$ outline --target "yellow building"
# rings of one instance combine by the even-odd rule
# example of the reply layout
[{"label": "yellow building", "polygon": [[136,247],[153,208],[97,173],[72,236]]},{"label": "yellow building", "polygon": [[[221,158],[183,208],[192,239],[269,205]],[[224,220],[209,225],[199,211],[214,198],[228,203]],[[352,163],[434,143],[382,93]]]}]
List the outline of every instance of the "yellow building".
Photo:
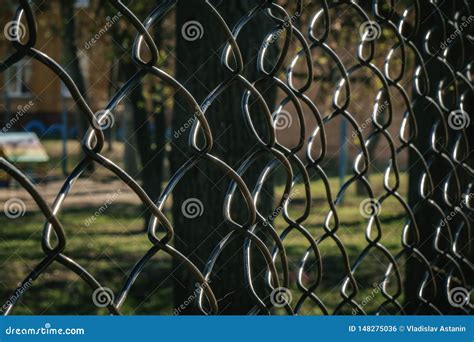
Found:
[{"label": "yellow building", "polygon": [[[70,97],[68,90],[62,83],[58,76],[38,61],[26,57],[0,74],[0,122],[5,129],[18,131],[27,129],[37,131],[41,136],[44,130],[52,128],[56,130],[61,127],[62,113],[68,113],[68,132],[72,134],[75,130],[75,123],[74,114],[77,110],[74,102]],[[96,40],[97,34],[102,27],[100,21],[104,21],[103,25],[107,24],[108,17],[97,18],[92,16],[89,1],[76,1],[75,13],[76,41],[79,62],[86,86],[86,98],[93,111],[98,110],[104,106],[108,97],[108,91],[110,84],[110,61],[103,57],[111,39],[107,31]],[[38,33],[35,48],[53,59],[64,67],[62,56],[63,29],[64,24],[60,15],[59,1],[53,0],[34,8]],[[2,11],[0,18],[4,39],[0,39],[0,52],[2,61],[14,52],[12,45],[5,33],[13,18],[15,8],[12,4],[9,11]],[[27,37],[26,25],[22,22],[20,27],[26,31],[22,33]],[[91,46],[91,38],[96,42]]]}]

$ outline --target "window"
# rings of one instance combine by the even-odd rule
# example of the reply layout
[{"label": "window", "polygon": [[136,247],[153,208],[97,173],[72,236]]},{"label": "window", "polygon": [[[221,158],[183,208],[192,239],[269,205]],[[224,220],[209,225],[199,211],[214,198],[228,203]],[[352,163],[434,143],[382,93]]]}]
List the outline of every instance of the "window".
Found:
[{"label": "window", "polygon": [[21,61],[8,68],[6,72],[6,87],[8,95],[13,97],[17,97],[30,96],[31,92],[29,88],[29,84],[31,79],[31,60],[30,59]]},{"label": "window", "polygon": [[89,0],[76,0],[75,3],[75,7],[78,8],[85,8],[89,7]]}]

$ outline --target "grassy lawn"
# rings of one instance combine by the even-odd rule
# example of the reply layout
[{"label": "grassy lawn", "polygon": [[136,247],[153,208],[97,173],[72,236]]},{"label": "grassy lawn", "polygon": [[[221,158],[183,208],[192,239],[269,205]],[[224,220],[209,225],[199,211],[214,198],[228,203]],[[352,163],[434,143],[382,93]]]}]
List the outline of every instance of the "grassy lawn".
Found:
[{"label": "grassy lawn", "polygon": [[[147,252],[151,245],[143,231],[143,212],[139,205],[131,203],[114,203],[89,226],[86,222],[98,209],[97,203],[101,198],[89,203],[86,198],[83,203],[75,203],[62,213],[60,218],[67,235],[66,254],[88,270],[101,284],[119,292],[134,264]],[[92,291],[83,280],[60,264],[55,263],[35,281],[15,307],[14,314],[107,314],[107,310],[98,308],[91,302]],[[40,246],[44,219],[38,211],[28,210],[24,216],[16,219],[8,219],[3,216],[0,226],[0,299],[3,303],[9,298],[18,284],[44,256]],[[165,253],[157,253],[142,271],[125,302],[122,310],[123,314],[169,314],[173,313],[172,292],[172,260]],[[351,265],[368,244],[365,235],[368,220],[360,215],[359,204],[365,198],[356,194],[355,185],[351,185],[346,192],[344,201],[336,207],[340,222],[337,234],[343,243]],[[331,312],[343,300],[339,293],[342,282],[346,274],[340,250],[330,237],[318,244],[323,264],[322,280],[315,293],[326,305]],[[360,303],[365,302],[364,310],[371,312],[385,300],[373,284],[380,283],[389,261],[380,251],[372,250],[354,273],[360,288],[356,300]],[[391,197],[384,202],[379,216],[382,222],[382,244],[394,255],[400,251],[404,212],[396,200]],[[311,186],[312,199],[310,216],[302,224],[316,240],[324,234],[322,223],[329,209],[322,181],[314,176]],[[301,258],[305,253],[309,244],[302,234],[294,230],[283,240],[288,256],[294,306],[302,294],[296,287],[297,273]],[[48,174],[42,176],[61,178],[61,143],[45,140],[44,144],[51,158],[48,164]],[[303,213],[305,202],[303,185],[296,185],[288,208],[290,217],[295,219]],[[70,141],[68,145],[69,170],[79,161],[81,149],[78,142]],[[372,174],[370,180],[376,197],[384,193],[382,174]],[[112,150],[104,150],[104,155],[117,161],[123,160],[123,144],[115,143]],[[307,267],[303,277],[305,285],[310,286],[317,275],[314,267]],[[311,300],[306,300],[301,313],[306,314],[321,314]],[[102,168],[98,168],[93,177],[100,181],[110,179],[110,173]],[[329,179],[333,200],[340,185],[338,179],[334,177]],[[275,221],[276,230],[281,233],[287,226],[281,215]],[[402,195],[407,187],[407,177],[402,173],[400,188]],[[276,186],[276,197],[281,198],[283,191],[283,186]],[[395,279],[390,279],[389,292],[394,294]],[[311,252],[309,265],[316,258]],[[114,185],[101,185],[108,189]],[[171,220],[168,207],[166,213]],[[403,277],[403,260],[401,269]],[[350,308],[345,311],[350,314]]]},{"label": "grassy lawn", "polygon": [[[142,213],[137,205],[113,204],[88,227],[84,223],[98,208],[68,209],[60,218],[68,237],[68,243],[65,254],[71,257],[88,270],[103,284],[118,293],[131,267],[144,255],[151,245],[142,231],[143,224]],[[106,310],[95,307],[91,301],[92,291],[77,275],[56,263],[33,284],[16,307],[14,314],[107,314]],[[16,285],[43,257],[40,247],[43,219],[38,212],[29,212],[23,217],[14,219],[3,219],[0,228],[0,297],[4,301],[10,296]],[[171,259],[165,254],[158,253],[145,268],[133,287],[123,307],[123,314],[171,314],[173,309],[172,294]],[[337,208],[341,223],[338,234],[345,246],[352,264],[367,245],[365,234],[367,219],[359,214],[359,204],[363,197],[357,196],[351,186],[343,204]],[[331,311],[342,301],[339,291],[345,273],[340,252],[331,239],[326,239],[319,245],[323,263],[323,280],[316,293]],[[354,275],[362,288],[357,297],[358,302],[366,301],[365,309],[370,312],[384,300],[381,294],[373,291],[373,284],[381,281],[389,260],[379,252],[375,251],[366,258]],[[401,247],[400,240],[404,215],[402,208],[393,198],[383,203],[381,214],[383,229],[382,243],[394,255]],[[323,234],[322,223],[328,209],[321,181],[316,179],[311,185],[314,194],[311,215],[303,224],[316,239]],[[284,241],[290,262],[291,278],[294,285],[300,259],[309,245],[302,235],[294,230]],[[304,192],[301,187],[289,207],[290,216],[295,218],[303,212]],[[311,314],[321,313],[309,299],[305,304],[302,313]],[[382,192],[382,175],[371,176],[371,182],[378,193]],[[308,285],[315,276],[314,269],[308,269],[305,275]],[[282,218],[276,220],[277,229],[281,231],[286,227]],[[331,179],[331,185],[334,191],[338,188],[338,179]],[[293,291],[293,305],[299,298],[301,292]],[[282,187],[276,187],[277,195],[282,193]],[[402,177],[402,185],[407,180]]]}]

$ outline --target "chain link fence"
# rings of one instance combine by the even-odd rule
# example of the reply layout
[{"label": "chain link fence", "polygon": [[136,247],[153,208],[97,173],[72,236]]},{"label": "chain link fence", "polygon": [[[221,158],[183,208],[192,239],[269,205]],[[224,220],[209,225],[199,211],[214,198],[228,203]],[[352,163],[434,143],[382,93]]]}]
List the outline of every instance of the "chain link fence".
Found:
[{"label": "chain link fence", "polygon": [[[310,5],[303,2],[255,1],[255,7],[232,26],[225,21],[212,1],[202,1],[200,10],[214,17],[217,29],[225,33],[228,42],[219,50],[222,68],[229,73],[208,95],[201,105],[183,85],[159,67],[159,49],[148,30],[175,7],[178,1],[164,0],[142,22],[122,1],[110,0],[119,14],[116,19],[133,27],[137,33],[132,50],[133,59],[139,71],[114,94],[106,108],[95,114],[66,69],[36,47],[37,27],[35,13],[29,0],[21,0],[14,18],[4,30],[15,52],[0,64],[0,72],[4,72],[24,58],[31,57],[61,78],[90,127],[81,143],[85,156],[68,176],[51,207],[24,173],[4,158],[0,158],[0,167],[15,179],[33,198],[45,219],[42,243],[44,258],[18,286],[12,298],[4,306],[4,314],[14,313],[15,303],[53,263],[58,263],[75,273],[90,286],[96,300],[113,314],[120,314],[122,306],[143,269],[157,252],[165,253],[182,264],[195,281],[191,299],[204,314],[219,314],[219,301],[214,294],[212,277],[217,259],[236,234],[245,237],[240,259],[246,270],[246,286],[256,304],[249,314],[271,314],[281,310],[288,314],[302,314],[307,306],[315,307],[321,314],[366,314],[366,306],[376,295],[383,298],[370,313],[471,314],[474,304],[470,299],[474,277],[472,238],[472,119],[473,14],[471,1],[371,1],[369,6],[363,1],[317,1]],[[132,269],[120,292],[115,296],[84,267],[68,255],[68,235],[58,216],[76,181],[92,163],[107,169],[132,190],[151,214],[147,234],[151,248]],[[193,155],[167,181],[158,201],[154,202],[135,178],[102,154],[105,132],[110,126],[114,111],[146,75],[170,87],[186,100],[192,120],[180,134],[189,137],[188,152]],[[227,192],[221,209],[230,231],[215,247],[202,268],[196,266],[187,254],[174,247],[174,226],[164,212],[164,205],[178,182],[198,163],[203,161],[218,167],[227,178]],[[208,123],[205,112],[233,82],[243,87],[241,119],[259,144],[256,152],[242,157],[241,165],[233,168],[213,154],[213,145],[217,134]],[[247,79],[238,39],[239,31],[255,17],[263,14],[275,23],[257,50],[260,79]],[[346,142],[355,150],[351,174],[335,187],[328,176],[329,136],[340,133],[334,122],[347,126]],[[338,216],[347,198],[347,190],[357,184],[364,195],[358,203],[349,202],[355,214],[364,216],[364,228],[353,233],[365,236],[365,244],[358,249],[349,251],[340,234],[347,229]],[[257,205],[263,185],[276,167],[286,170],[282,193],[278,193],[271,216],[261,212]],[[336,270],[326,266],[325,251],[321,246],[329,243],[337,255],[337,269],[343,273],[333,291],[339,294],[338,304],[330,308],[320,293],[322,280]],[[382,213],[391,211],[394,205],[402,209],[402,229],[397,231],[399,244],[386,246],[384,238],[393,233],[381,218]],[[259,254],[266,262],[265,293],[255,291],[252,263],[254,254]],[[244,181],[246,171],[264,154],[271,161],[262,169],[255,186]],[[267,102],[257,88],[262,81],[271,83],[283,94],[275,104]],[[195,21],[175,30],[190,41],[203,35],[201,22]],[[357,94],[369,83],[375,84],[373,107],[358,106]],[[236,223],[232,212],[233,204],[241,194],[248,211],[247,223]],[[352,34],[343,46],[334,49],[331,44],[351,28],[333,28],[342,18],[351,18]],[[258,103],[260,117],[266,124],[268,135],[263,135],[256,127],[248,106],[251,101]],[[375,266],[369,260],[375,253],[380,259],[372,283],[360,283],[358,275]],[[295,260],[288,260],[294,235],[300,236],[305,243]],[[375,169],[383,174],[383,189],[376,192],[369,173]],[[203,210],[198,202],[188,203],[182,213],[189,219]],[[270,46],[279,46],[279,56],[273,63],[267,63]],[[321,92],[331,103],[322,110],[314,92]],[[290,209],[297,197],[303,199],[301,215]],[[381,165],[374,162],[382,148],[387,156]],[[314,215],[321,217],[321,223],[310,229]],[[298,132],[284,130],[295,122],[299,125]],[[319,74],[327,68],[332,70],[330,77],[324,78]],[[316,193],[323,193],[324,201],[312,201]],[[286,138],[295,138],[292,146],[280,142]],[[311,186],[314,178],[320,179],[320,187]],[[283,228],[276,229],[278,219]]]}]

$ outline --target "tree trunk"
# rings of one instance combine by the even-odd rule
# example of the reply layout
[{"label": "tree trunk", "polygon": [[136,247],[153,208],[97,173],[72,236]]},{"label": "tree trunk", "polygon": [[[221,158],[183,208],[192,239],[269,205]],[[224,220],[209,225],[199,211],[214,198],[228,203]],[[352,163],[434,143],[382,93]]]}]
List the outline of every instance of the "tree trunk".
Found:
[{"label": "tree trunk", "polygon": [[[86,100],[87,98],[85,80],[81,70],[79,57],[76,42],[75,13],[74,0],[67,0],[59,2],[61,18],[63,18],[62,55],[62,64],[67,72],[73,80],[78,88],[79,91]],[[82,138],[85,134],[89,127],[88,122],[82,114],[76,112],[75,119],[78,130],[79,138]],[[94,171],[94,163],[90,163],[87,169],[90,171]]]},{"label": "tree trunk", "polygon": [[[153,101],[151,113],[148,109],[146,103],[143,83],[139,83],[133,88],[128,97],[128,107],[132,110],[126,111],[125,115],[130,115],[133,117],[124,119],[126,124],[131,122],[134,128],[126,130],[133,136],[126,139],[134,138],[134,146],[138,150],[139,160],[138,174],[132,174],[132,176],[141,178],[144,190],[153,201],[157,201],[162,189],[164,162],[166,154],[166,127],[164,99],[164,90],[162,86],[154,86],[151,88]],[[133,77],[138,70],[136,65],[130,60],[126,60],[120,64],[121,75],[124,81]],[[131,39],[134,33],[122,31],[118,28],[111,31],[115,41],[119,41],[126,45],[131,46]],[[154,39],[157,46],[161,45],[160,21],[154,28],[156,33]],[[146,231],[151,215],[147,209],[144,214],[144,228]],[[115,55],[122,55],[123,51],[119,47],[115,47],[117,50]],[[146,7],[140,9],[146,13]],[[155,78],[152,83],[158,82]],[[151,129],[153,124],[154,130]]]},{"label": "tree trunk", "polygon": [[[427,201],[422,199],[419,193],[420,184],[424,170],[418,156],[410,148],[409,159],[409,204],[411,208],[416,208],[416,219],[420,234],[419,250],[423,253],[431,264],[442,270],[450,270],[449,261],[446,257],[441,257],[434,250],[436,228],[440,223],[440,216]],[[429,164],[429,168],[435,190],[433,198],[441,207],[446,215],[453,210],[443,200],[443,186],[452,170],[442,158],[433,155],[431,147],[431,131],[438,118],[435,108],[426,101],[419,101],[418,105],[414,108],[418,131],[414,144],[425,157]],[[430,97],[438,102],[438,87],[440,80],[444,78],[443,69],[436,57],[432,57],[426,54],[423,49],[424,35],[430,29],[441,25],[437,16],[426,2],[420,2],[421,26],[416,44],[426,62],[427,75],[430,81]],[[434,312],[426,307],[421,307],[417,301],[421,283],[426,273],[426,267],[412,256],[407,260],[406,269],[407,276],[405,281],[406,295],[406,309],[409,314],[430,314]],[[426,295],[430,297],[433,304],[447,314],[452,306],[447,302],[446,287],[446,274],[435,270],[437,292],[435,297],[431,283]],[[461,192],[465,192],[468,188],[468,184],[473,179],[464,171],[457,167],[461,186]],[[447,150],[452,154],[455,135],[459,133],[448,126],[449,142]],[[457,247],[465,254],[465,246],[469,245],[469,239],[467,235],[465,241],[461,238]],[[446,1],[436,3],[443,11],[447,11],[449,7],[456,4]],[[445,247],[447,242],[444,237],[448,236],[447,232],[443,232],[440,244]],[[455,52],[450,56],[461,56],[462,51]],[[453,220],[451,224],[451,235],[455,225]],[[452,16],[445,13],[445,19]],[[473,108],[467,108],[468,113]],[[469,141],[472,143],[472,134]],[[448,229],[447,225],[442,229]],[[450,200],[455,201],[451,196]]]},{"label": "tree trunk", "polygon": [[[222,217],[224,199],[230,180],[222,171],[208,161],[202,161],[185,175],[173,192],[173,215],[176,234],[175,246],[202,270],[212,251],[223,237],[231,230]],[[177,2],[177,78],[190,92],[200,104],[211,91],[220,83],[232,76],[221,66],[219,58],[226,40],[224,33],[215,17],[204,4],[202,0]],[[206,114],[215,141],[211,154],[220,158],[236,170],[250,153],[257,149],[257,142],[244,123],[241,107],[242,96],[245,91],[241,85],[232,83],[209,108]],[[239,235],[224,251],[218,260],[211,277],[210,285],[217,297],[219,306],[219,314],[246,314],[256,304],[245,285],[244,270],[243,247],[244,238]],[[245,77],[252,81],[256,79],[256,56],[265,33],[269,32],[274,25],[267,17],[259,14],[256,18],[247,24],[240,33],[238,42],[245,66]],[[177,308],[184,303],[193,292],[195,282],[176,259],[174,263],[175,277],[174,300]],[[231,29],[256,3],[252,1],[236,0],[221,3],[217,8]],[[188,143],[189,127],[183,134],[174,134],[170,162],[173,173],[191,157],[191,151]],[[173,118],[173,131],[177,132],[193,119],[194,109],[189,107],[180,95],[176,95]],[[183,38],[181,30],[184,24],[192,20],[198,21],[203,27],[203,37],[191,42]],[[194,218],[186,218],[182,211],[183,202],[190,198],[196,198],[202,202],[204,210],[201,216]],[[256,290],[261,295],[263,262],[257,252],[253,252],[252,269],[254,274],[261,273],[255,278]],[[257,161],[244,178],[251,191],[259,174],[268,160]],[[261,211],[271,208],[273,199],[273,188],[269,181],[263,191]],[[267,85],[262,92],[269,106],[274,106],[276,91],[275,86]],[[231,217],[245,217],[238,222],[244,222],[247,216],[243,201],[232,210],[236,210]],[[194,303],[180,311],[184,314],[200,314]],[[256,123],[257,128],[263,126],[263,121]]]}]

